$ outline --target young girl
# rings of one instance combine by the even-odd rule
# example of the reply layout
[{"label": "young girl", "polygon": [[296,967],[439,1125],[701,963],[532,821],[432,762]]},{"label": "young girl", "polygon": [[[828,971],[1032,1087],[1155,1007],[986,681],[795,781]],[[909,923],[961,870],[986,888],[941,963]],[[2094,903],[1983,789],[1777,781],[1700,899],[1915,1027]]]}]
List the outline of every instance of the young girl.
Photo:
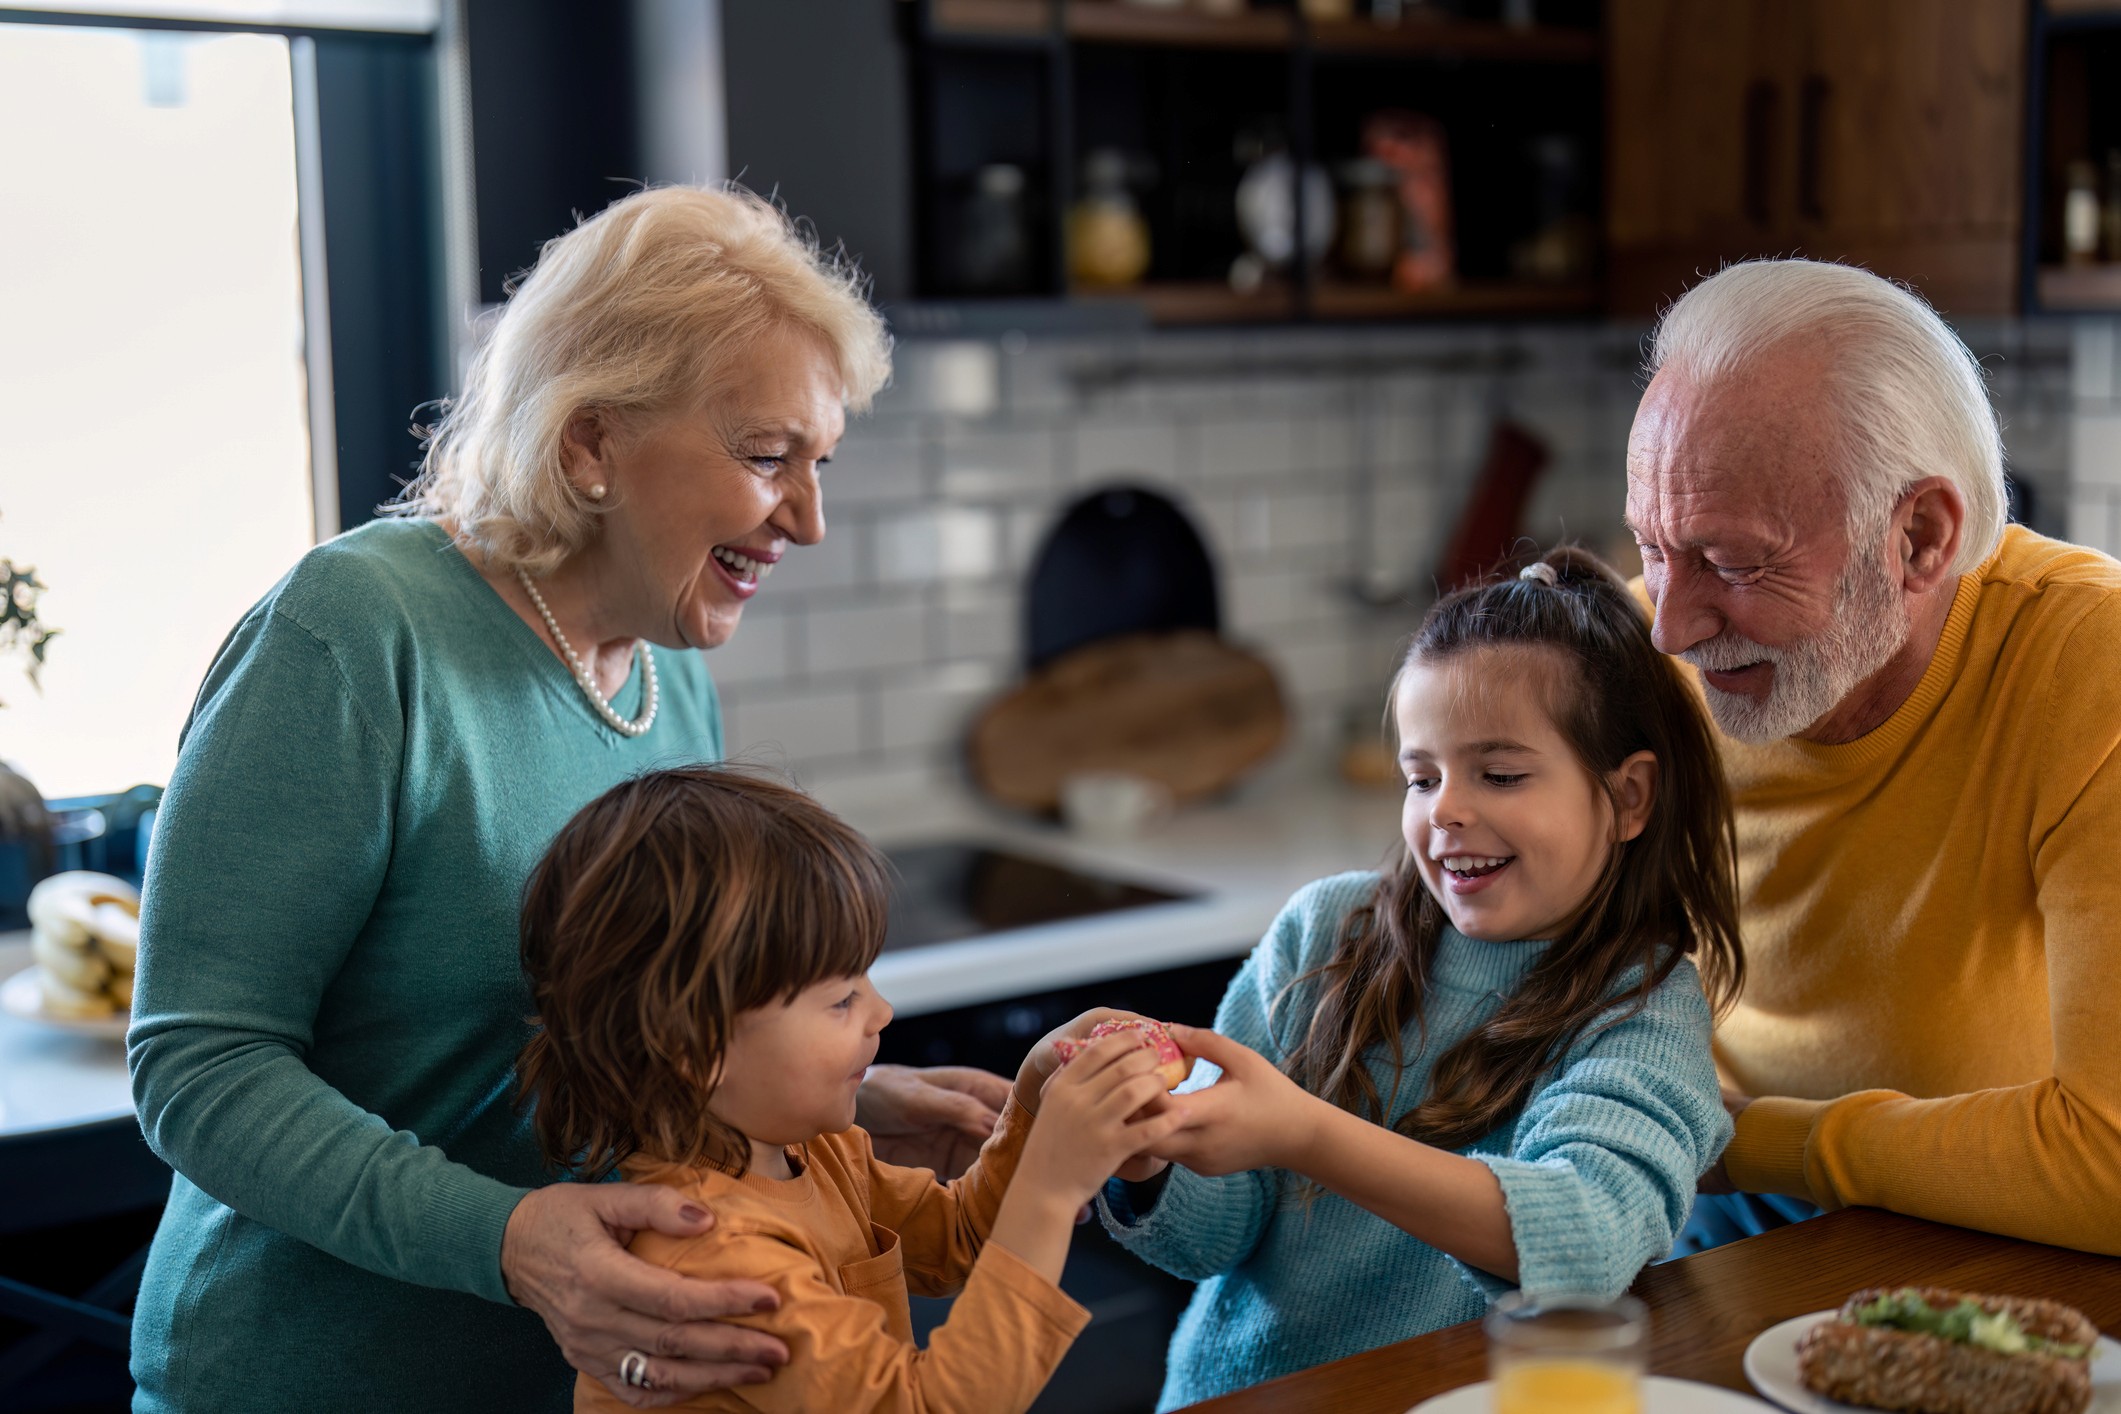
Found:
[{"label": "young girl", "polygon": [[1099,1200],[1107,1226],[1137,1254],[1200,1285],[1174,1336],[1160,1408],[1171,1408],[1479,1315],[1486,1298],[1515,1283],[1532,1292],[1619,1293],[1645,1263],[1668,1253],[1706,1171],[1731,1135],[1710,1055],[1711,992],[1723,1005],[1740,982],[1729,808],[1711,738],[1689,689],[1651,642],[1641,613],[1616,577],[1591,555],[1561,549],[1507,581],[1449,595],[1427,615],[1393,684],[1391,702],[1405,778],[1404,855],[1390,871],[1323,878],[1296,894],[1227,990],[1212,1033],[1172,1026],[1182,1047],[1222,1068],[1215,1084],[1188,1096],[1185,1126],[1148,1158],[1125,1167]]},{"label": "young girl", "polygon": [[[1154,1054],[1124,1035],[1095,1041],[1061,1069],[1052,1044],[1116,1013],[1090,1013],[1044,1038],[1025,1060],[997,1131],[967,1174],[946,1187],[929,1171],[882,1164],[854,1120],[856,1093],[892,1012],[864,976],[884,941],[888,867],[857,833],[798,791],[738,771],[707,767],[658,772],[617,787],[586,807],[559,833],[525,890],[522,952],[542,1026],[519,1060],[545,1156],[589,1181],[612,1174],[676,1187],[717,1217],[710,1233],[683,1241],[645,1232],[632,1243],[635,1254],[693,1277],[760,1280],[778,1293],[778,1308],[743,1320],[783,1340],[790,1360],[765,1383],[700,1397],[682,1408],[855,1413],[889,1408],[1005,1414],[1027,1408],[1090,1316],[1057,1288],[1077,1211],[1121,1163],[1170,1133],[1182,1107],[1167,1101]],[[960,1296],[924,1351],[912,1342],[907,1292]],[[576,1381],[577,1411],[628,1407],[587,1374]],[[625,1383],[653,1388],[657,1363],[645,1350],[618,1361]]]}]

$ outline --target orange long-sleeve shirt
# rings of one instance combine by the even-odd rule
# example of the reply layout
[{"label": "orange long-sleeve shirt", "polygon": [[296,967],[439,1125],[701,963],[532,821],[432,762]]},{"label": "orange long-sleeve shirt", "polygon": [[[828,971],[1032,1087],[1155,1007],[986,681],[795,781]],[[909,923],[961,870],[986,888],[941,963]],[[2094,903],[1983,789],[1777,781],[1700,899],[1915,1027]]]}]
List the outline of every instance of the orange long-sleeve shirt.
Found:
[{"label": "orange long-sleeve shirt", "polygon": [[1742,926],[1749,974],[1743,999],[1716,1032],[1716,1056],[1729,1082],[1758,1099],[1742,1113],[1725,1164],[1740,1189],[1803,1195],[1824,1206],[1869,1205],[1976,1229],[2121,1255],[2121,775],[2121,563],[2013,526],[1994,556],[1960,581],[1936,654],[1913,694],[1882,726],[1848,745],[1721,743],[1737,810]]},{"label": "orange long-sleeve shirt", "polygon": [[[676,1186],[715,1214],[716,1228],[701,1237],[680,1240],[645,1232],[631,1244],[634,1254],[692,1277],[760,1280],[779,1292],[778,1310],[737,1320],[783,1339],[791,1359],[768,1383],[704,1395],[677,1407],[690,1410],[763,1411],[768,1414],[1022,1414],[1089,1319],[1089,1313],[1008,1250],[985,1242],[1032,1122],[1012,1098],[995,1133],[965,1176],[946,1186],[930,1171],[883,1164],[860,1127],[819,1138],[789,1152],[801,1170],[792,1181],[700,1170],[629,1169],[628,1177]],[[908,1293],[957,1296],[948,1321],[933,1332],[926,1350],[913,1344]],[[585,1375],[576,1383],[575,1411],[621,1411],[627,1407]]]}]

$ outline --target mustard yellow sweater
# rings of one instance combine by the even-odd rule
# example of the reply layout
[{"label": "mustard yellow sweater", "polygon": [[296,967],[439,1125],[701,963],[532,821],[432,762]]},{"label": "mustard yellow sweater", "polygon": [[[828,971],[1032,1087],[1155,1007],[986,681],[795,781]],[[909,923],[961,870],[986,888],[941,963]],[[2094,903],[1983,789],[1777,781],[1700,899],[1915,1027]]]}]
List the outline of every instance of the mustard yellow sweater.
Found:
[{"label": "mustard yellow sweater", "polygon": [[1996,554],[1961,580],[1935,656],[1914,694],[1882,726],[1849,745],[1722,743],[1737,810],[1743,936],[1750,974],[1742,1001],[1717,1031],[1716,1056],[1728,1083],[1758,1098],[1741,1116],[1725,1161],[1740,1189],[1803,1195],[1829,1209],[1858,1204],[2075,1248],[2121,1255],[2121,563],[2012,526]]}]

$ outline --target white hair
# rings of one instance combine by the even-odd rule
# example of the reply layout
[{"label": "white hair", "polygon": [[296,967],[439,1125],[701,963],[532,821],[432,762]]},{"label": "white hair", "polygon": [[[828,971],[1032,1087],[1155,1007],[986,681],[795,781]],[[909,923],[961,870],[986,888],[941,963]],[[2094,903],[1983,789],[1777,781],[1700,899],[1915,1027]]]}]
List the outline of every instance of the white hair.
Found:
[{"label": "white hair", "polygon": [[429,439],[423,471],[388,512],[446,519],[497,568],[545,574],[585,545],[596,530],[598,510],[566,477],[561,448],[568,421],[581,411],[601,412],[622,437],[657,415],[710,402],[719,379],[777,331],[796,330],[816,338],[834,362],[842,402],[850,411],[864,411],[890,374],[891,340],[853,265],[819,249],[814,237],[766,200],[731,184],[727,187],[665,186],[632,193],[543,247],[535,268],[517,285]]},{"label": "white hair", "polygon": [[1966,517],[1952,573],[1976,569],[1999,545],[2008,518],[2001,437],[1980,366],[1966,346],[1922,298],[1901,286],[1854,266],[1800,259],[1762,259],[1731,265],[1690,290],[1665,312],[1653,337],[1647,372],[1670,368],[1700,383],[1736,373],[1784,341],[1800,338],[1832,363],[1830,392],[1845,448],[1849,526],[1856,545],[1881,537],[1891,511],[1912,484],[1933,474],[1951,479],[1965,500]]}]

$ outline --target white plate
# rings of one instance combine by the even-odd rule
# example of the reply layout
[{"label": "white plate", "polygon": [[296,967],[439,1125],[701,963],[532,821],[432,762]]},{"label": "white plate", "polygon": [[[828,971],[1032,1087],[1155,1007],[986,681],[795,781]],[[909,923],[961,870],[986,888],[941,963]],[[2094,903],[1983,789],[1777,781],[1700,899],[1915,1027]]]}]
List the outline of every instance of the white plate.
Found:
[{"label": "white plate", "polygon": [[[1744,1355],[1744,1372],[1757,1390],[1793,1414],[1864,1414],[1858,1407],[1827,1398],[1804,1387],[1799,1373],[1796,1352],[1798,1341],[1812,1326],[1836,1316],[1834,1311],[1822,1311],[1785,1321],[1759,1334]],[[2092,1362],[2093,1414],[2121,1414],[2121,1344],[2102,1334]]]},{"label": "white plate", "polygon": [[[1772,1408],[1745,1394],[1706,1384],[1654,1375],[1644,1379],[1644,1414],[1756,1414]],[[1490,1414],[1492,1381],[1484,1381],[1426,1400],[1407,1414]]]},{"label": "white plate", "polygon": [[129,1014],[117,1013],[106,1017],[91,1019],[66,1018],[48,1014],[45,1010],[42,986],[38,976],[40,968],[34,965],[15,974],[0,985],[0,1008],[17,1017],[40,1024],[98,1038],[124,1040],[129,1023]]}]

